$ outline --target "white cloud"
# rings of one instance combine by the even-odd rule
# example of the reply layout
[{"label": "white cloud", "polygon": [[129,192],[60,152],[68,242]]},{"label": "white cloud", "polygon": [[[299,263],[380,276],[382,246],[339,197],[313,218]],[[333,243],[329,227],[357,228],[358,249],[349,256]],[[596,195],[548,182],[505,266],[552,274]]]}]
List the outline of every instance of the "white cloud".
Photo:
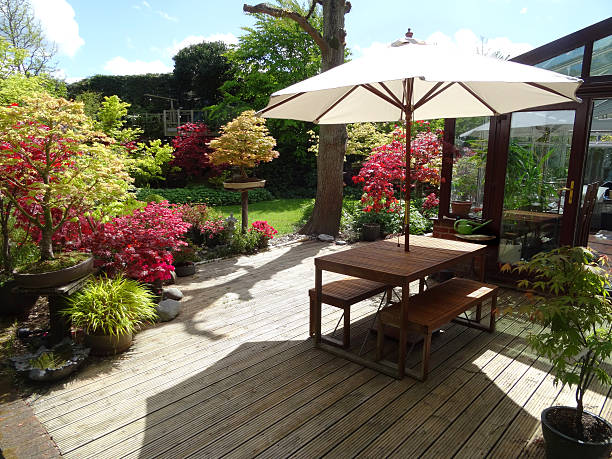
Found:
[{"label": "white cloud", "polygon": [[353,58],[363,57],[375,54],[381,49],[387,48],[390,45],[387,43],[378,42],[374,42],[367,47],[363,48],[358,45],[355,45],[350,47],[354,54]]},{"label": "white cloud", "polygon": [[460,29],[451,37],[439,31],[432,34],[425,40],[428,43],[434,43],[440,46],[449,47],[472,53],[476,52],[487,55],[490,55],[498,51],[503,55],[516,56],[533,49],[532,45],[528,43],[514,42],[506,37],[487,38],[477,36],[471,29]]},{"label": "white cloud", "polygon": [[104,70],[113,75],[132,75],[150,73],[165,73],[172,72],[172,68],[165,64],[161,60],[147,61],[138,60],[130,61],[118,55],[104,64]]},{"label": "white cloud", "polygon": [[162,18],[172,22],[178,22],[178,18],[173,16],[171,16],[165,12],[160,10],[156,11]]},{"label": "white cloud", "polygon": [[[206,37],[201,35],[192,35],[188,36],[179,42],[173,40],[173,44],[162,51],[165,56],[172,57],[180,50],[188,46],[205,42],[221,41],[229,45],[234,45],[238,43],[238,38],[229,32],[228,34],[214,34]],[[152,48],[152,50],[159,52],[159,48]]]},{"label": "white cloud", "polygon": [[151,8],[150,4],[145,0],[144,0],[140,3],[143,3],[141,4],[147,8]]},{"label": "white cloud", "polygon": [[526,14],[528,10],[527,7],[523,7],[520,11],[520,14]]},{"label": "white cloud", "polygon": [[79,26],[75,18],[75,14],[74,10],[66,0],[31,0],[31,4],[36,18],[40,20],[41,25],[48,39],[57,44],[59,52],[67,55],[73,57],[79,48],[86,43],[79,34]]}]

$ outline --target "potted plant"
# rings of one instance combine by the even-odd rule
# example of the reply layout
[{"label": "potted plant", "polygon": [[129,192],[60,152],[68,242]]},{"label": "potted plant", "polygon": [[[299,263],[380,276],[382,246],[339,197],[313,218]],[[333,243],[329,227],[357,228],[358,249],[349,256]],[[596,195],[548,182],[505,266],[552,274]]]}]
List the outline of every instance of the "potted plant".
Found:
[{"label": "potted plant", "polygon": [[[15,277],[19,283],[33,287],[47,287],[61,285],[91,272],[93,265],[91,257],[69,256],[55,262],[54,239],[60,234],[67,223],[79,216],[90,214],[112,204],[126,195],[130,180],[121,157],[113,153],[109,146],[112,140],[95,130],[91,121],[84,113],[82,104],[43,94],[39,94],[34,97],[25,98],[22,105],[13,104],[6,107],[0,107],[0,195],[13,206],[17,221],[29,230],[31,238],[38,243],[41,262],[46,262],[44,266],[32,265],[20,270]],[[51,272],[65,269],[69,270],[56,278]]]},{"label": "potted plant", "polygon": [[520,262],[515,269],[520,273],[528,275],[530,280],[521,280],[518,285],[523,288],[531,288],[546,297],[529,302],[519,311],[545,327],[541,332],[528,337],[529,345],[538,353],[546,357],[552,364],[555,382],[576,386],[576,407],[554,406],[543,411],[541,417],[548,458],[587,458],[591,457],[608,458],[612,448],[612,425],[602,418],[584,410],[583,397],[591,382],[596,379],[608,387],[612,381],[609,365],[605,363],[612,353],[612,303],[607,289],[610,285],[606,262],[603,258],[598,259],[584,247],[563,247],[548,252],[536,254],[529,262]]},{"label": "potted plant", "polygon": [[177,250],[173,252],[173,265],[175,269],[176,276],[181,277],[189,276],[195,274],[196,270],[194,261],[197,259],[196,255],[196,251],[194,247],[190,244],[186,246],[182,246]]},{"label": "potted plant", "polygon": [[71,296],[67,308],[59,312],[71,320],[73,326],[81,328],[85,331],[85,345],[91,348],[92,355],[111,355],[125,351],[131,346],[133,334],[137,327],[144,323],[156,321],[157,316],[153,293],[137,281],[118,276],[113,278],[105,277],[100,277],[91,281],[80,291]]},{"label": "potted plant", "polygon": [[468,217],[472,206],[472,201],[467,193],[462,193],[457,200],[451,200],[451,213],[458,217]]},{"label": "potted plant", "polygon": [[248,176],[248,171],[262,162],[270,162],[280,154],[274,150],[276,142],[267,129],[264,118],[256,116],[255,111],[249,110],[244,112],[236,118],[225,125],[221,129],[222,135],[217,139],[211,141],[210,146],[214,150],[210,157],[213,165],[229,165],[240,171],[230,180],[223,184],[226,189],[241,191],[242,195],[242,233],[246,232],[248,225],[248,190],[265,186],[265,181],[257,178]]}]

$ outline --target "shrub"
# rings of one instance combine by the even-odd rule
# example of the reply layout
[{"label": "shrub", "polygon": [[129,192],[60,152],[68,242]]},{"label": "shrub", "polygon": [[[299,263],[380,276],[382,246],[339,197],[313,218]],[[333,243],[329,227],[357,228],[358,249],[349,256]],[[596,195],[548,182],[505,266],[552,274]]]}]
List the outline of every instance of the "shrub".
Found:
[{"label": "shrub", "polygon": [[149,203],[144,209],[136,209],[132,214],[115,218],[109,223],[99,224],[92,233],[84,237],[83,246],[91,251],[96,258],[96,264],[106,271],[110,276],[124,271],[128,277],[146,282],[169,279],[173,270],[171,250],[176,250],[187,243],[181,241],[181,236],[189,229],[190,224],[182,220],[180,209],[169,206],[167,202],[160,203]]},{"label": "shrub", "polygon": [[178,127],[178,135],[171,141],[174,148],[174,158],[170,164],[173,167],[177,167],[181,169],[181,173],[188,177],[193,178],[204,177],[208,175],[216,175],[220,173],[222,168],[212,165],[210,156],[213,150],[208,146],[213,137],[204,123],[188,123]]},{"label": "shrub", "polygon": [[158,317],[155,309],[154,294],[145,287],[136,281],[120,277],[100,277],[88,282],[84,288],[70,297],[68,308],[59,311],[62,315],[69,317],[73,325],[84,329],[89,334],[119,335],[127,333],[133,333],[138,326],[146,322],[153,321]]},{"label": "shrub", "polygon": [[[205,204],[209,206],[216,206],[237,205],[241,204],[241,194],[233,191],[213,189],[205,186],[194,186],[196,187],[184,188],[152,189],[140,189],[137,193],[137,198],[142,200],[147,196],[151,194],[156,194],[162,196],[171,203],[176,204]],[[256,202],[273,200],[274,196],[269,191],[264,188],[249,189],[249,202]]]}]

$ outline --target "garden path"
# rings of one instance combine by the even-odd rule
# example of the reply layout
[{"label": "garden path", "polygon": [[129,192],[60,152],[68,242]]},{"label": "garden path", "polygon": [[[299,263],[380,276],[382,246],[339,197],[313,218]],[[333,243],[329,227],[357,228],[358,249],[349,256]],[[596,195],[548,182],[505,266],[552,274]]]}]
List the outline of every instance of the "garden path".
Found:
[{"label": "garden path", "polygon": [[[68,382],[29,399],[34,411],[66,457],[120,458],[251,456],[274,457],[423,456],[427,457],[524,456],[543,457],[543,448],[540,442],[539,413],[546,405],[572,403],[573,392],[553,385],[549,365],[528,350],[524,339],[530,325],[507,317],[499,320],[494,335],[450,324],[432,342],[431,371],[425,384],[409,378],[399,381],[313,348],[308,336],[308,289],[314,285],[314,257],[346,248],[317,242],[308,242],[276,248],[253,256],[228,259],[201,265],[195,276],[178,281],[185,295],[182,313],[173,321],[143,330],[136,337],[132,349],[119,358],[94,361]],[[609,388],[595,387],[586,396],[588,408],[612,420],[612,405]],[[356,343],[366,330],[377,300],[356,304],[352,332]],[[329,333],[339,318],[338,310],[324,306],[323,331]],[[524,301],[521,293],[507,289],[501,294],[500,307]],[[419,365],[419,344],[409,358],[409,366]],[[339,277],[326,272],[324,282]]]}]

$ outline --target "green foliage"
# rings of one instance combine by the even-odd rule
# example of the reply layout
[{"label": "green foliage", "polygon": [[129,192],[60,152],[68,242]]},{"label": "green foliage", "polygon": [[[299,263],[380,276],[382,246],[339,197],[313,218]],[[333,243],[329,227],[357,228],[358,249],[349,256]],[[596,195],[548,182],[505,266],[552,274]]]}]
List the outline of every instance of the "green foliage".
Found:
[{"label": "green foliage", "polygon": [[70,354],[67,356],[60,353],[48,351],[42,353],[36,358],[30,359],[29,363],[31,367],[43,370],[48,369],[55,369],[59,368],[65,364],[70,356]]},{"label": "green foliage", "polygon": [[[342,231],[347,231],[360,235],[363,228],[363,225],[367,223],[378,223],[381,227],[381,231],[384,235],[402,233],[404,229],[404,222],[403,213],[382,211],[378,212],[364,212],[362,203],[360,201],[348,200],[343,201],[343,208],[341,220],[341,225]],[[410,234],[424,234],[431,231],[433,227],[433,223],[418,210],[411,201],[410,222]]]},{"label": "green foliage", "polygon": [[527,316],[533,321],[546,328],[538,334],[531,334],[528,338],[529,345],[537,352],[551,361],[556,382],[576,386],[576,399],[578,407],[577,420],[581,419],[584,393],[595,377],[607,388],[612,382],[610,368],[606,362],[612,354],[612,304],[608,291],[610,277],[606,259],[598,259],[587,249],[580,247],[564,247],[537,254],[528,262],[520,262],[516,270],[530,278],[519,282],[521,288],[530,288],[547,296],[521,304],[518,312]]},{"label": "green foliage", "polygon": [[143,186],[155,180],[165,180],[164,174],[166,173],[168,164],[172,161],[174,149],[170,144],[162,144],[161,140],[158,139],[154,140],[150,140],[148,144],[140,142],[136,144],[136,148],[131,150],[128,157],[130,161],[128,164],[131,176],[135,179],[135,186]]},{"label": "green foliage", "polygon": [[173,57],[174,63],[174,76],[181,98],[185,103],[190,104],[191,100],[197,100],[198,106],[209,106],[217,103],[220,98],[219,89],[224,82],[232,78],[231,70],[232,68],[225,54],[229,49],[222,41],[215,42],[204,42],[183,48]]},{"label": "green foliage", "polygon": [[[141,200],[146,200],[147,195],[154,194],[162,196],[171,203],[181,204],[188,203],[204,203],[211,206],[215,206],[239,204],[241,201],[241,193],[232,191],[214,189],[203,186],[195,186],[188,188],[171,188],[165,189],[143,188],[139,189],[136,196]],[[249,190],[249,202],[267,201],[273,199],[272,194],[264,188]]]},{"label": "green foliage", "polygon": [[20,74],[15,74],[0,80],[0,105],[8,105],[12,103],[23,103],[26,98],[35,96],[37,94],[44,93],[59,97],[65,96],[65,86],[53,79],[46,76],[39,76],[27,77]]},{"label": "green foliage", "polygon": [[73,325],[84,329],[86,333],[91,334],[117,335],[134,332],[138,326],[146,322],[152,322],[158,317],[155,309],[154,294],[137,281],[121,277],[109,278],[103,276],[91,281],[80,291],[70,297],[69,306],[59,312],[71,320]]},{"label": "green foliage", "polygon": [[90,91],[86,91],[77,95],[74,99],[78,102],[82,102],[84,105],[84,111],[86,115],[93,119],[96,119],[97,115],[101,108],[102,101],[104,96],[100,92]]},{"label": "green foliage", "polygon": [[483,149],[473,149],[456,159],[453,167],[452,188],[452,194],[461,200],[476,200],[478,192],[478,178],[479,170],[486,162],[486,144]]}]

